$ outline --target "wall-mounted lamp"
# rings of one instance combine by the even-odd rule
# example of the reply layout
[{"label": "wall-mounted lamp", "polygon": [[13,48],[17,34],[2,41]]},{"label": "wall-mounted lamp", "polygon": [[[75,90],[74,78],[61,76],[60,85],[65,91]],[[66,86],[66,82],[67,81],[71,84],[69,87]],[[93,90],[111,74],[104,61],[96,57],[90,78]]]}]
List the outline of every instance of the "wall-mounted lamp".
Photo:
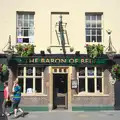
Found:
[{"label": "wall-mounted lamp", "polygon": [[115,54],[116,54],[116,50],[112,44],[111,37],[111,32],[113,32],[109,29],[107,30],[106,30],[109,36],[109,45],[106,49],[105,51],[109,59],[113,59]]},{"label": "wall-mounted lamp", "polygon": [[[11,44],[11,35],[9,35],[8,43],[7,44],[2,50],[6,55],[8,60],[10,60],[10,59],[12,56],[14,52],[14,48]],[[8,48],[5,50],[4,50],[6,47]],[[7,47],[7,46],[8,46],[9,47]]]}]

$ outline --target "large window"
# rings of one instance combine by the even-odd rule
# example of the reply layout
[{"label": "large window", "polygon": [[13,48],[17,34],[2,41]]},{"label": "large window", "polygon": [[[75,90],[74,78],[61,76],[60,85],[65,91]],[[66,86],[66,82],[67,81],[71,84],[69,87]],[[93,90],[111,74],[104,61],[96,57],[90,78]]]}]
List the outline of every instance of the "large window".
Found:
[{"label": "large window", "polygon": [[18,77],[19,83],[22,89],[22,93],[42,93],[43,91],[43,84],[42,86],[43,82],[43,68],[37,67],[18,67]]},{"label": "large window", "polygon": [[86,31],[85,29],[86,33],[86,42],[102,42],[102,36],[103,38],[102,31],[103,27],[102,29],[103,25],[102,24],[102,13],[87,13],[85,14],[86,20]]},{"label": "large window", "polygon": [[102,93],[104,92],[103,83],[103,69],[99,67],[82,67],[78,69],[77,74],[78,81],[79,85],[78,90],[79,88],[79,93]]},{"label": "large window", "polygon": [[32,12],[17,12],[17,28],[16,26],[17,32],[17,43],[33,43],[34,39],[34,13]]}]

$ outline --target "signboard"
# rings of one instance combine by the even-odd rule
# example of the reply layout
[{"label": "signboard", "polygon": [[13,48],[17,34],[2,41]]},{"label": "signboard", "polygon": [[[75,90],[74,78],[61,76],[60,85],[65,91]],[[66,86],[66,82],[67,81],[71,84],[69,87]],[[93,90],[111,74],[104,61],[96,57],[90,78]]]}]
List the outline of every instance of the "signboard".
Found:
[{"label": "signboard", "polygon": [[15,57],[11,59],[14,60],[19,64],[36,64],[51,65],[57,65],[55,64],[61,65],[59,64],[64,65],[71,65],[86,64],[106,64],[108,63],[108,59],[102,59],[104,58],[100,59],[94,59],[84,58],[78,57],[74,58],[70,57],[62,57],[64,58],[60,57],[62,58],[58,57]]},{"label": "signboard", "polygon": [[72,87],[71,85],[72,89],[77,88],[78,84],[78,81],[76,80],[72,80]]}]

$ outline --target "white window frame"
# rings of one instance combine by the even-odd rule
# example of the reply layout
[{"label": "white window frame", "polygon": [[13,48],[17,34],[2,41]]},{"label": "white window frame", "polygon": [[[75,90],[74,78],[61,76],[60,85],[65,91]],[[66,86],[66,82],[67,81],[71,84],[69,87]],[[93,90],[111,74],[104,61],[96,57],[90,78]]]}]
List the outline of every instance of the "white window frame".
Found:
[{"label": "white window frame", "polygon": [[[27,92],[26,92],[26,78],[33,78],[33,93],[32,94],[43,94],[43,91],[44,91],[44,83],[43,83],[44,82],[43,79],[44,79],[44,72],[43,72],[43,68],[42,68],[42,75],[41,76],[37,76],[35,74],[36,71],[35,71],[36,69],[35,68],[38,68],[38,67],[32,67],[33,68],[33,75],[32,76],[28,76],[26,75],[26,69],[27,67],[31,67],[31,66],[26,66],[26,67],[19,66],[23,68],[23,76],[18,76],[17,79],[22,78],[23,79],[23,84],[24,86],[23,86],[23,93],[22,93],[24,95],[24,94],[27,95]],[[42,82],[42,84],[41,87],[42,87],[41,92],[35,92],[35,78],[41,78],[41,82]],[[30,93],[29,95],[31,95]],[[40,67],[39,67],[40,68]]]},{"label": "white window frame", "polygon": [[[92,42],[96,43],[102,43],[103,41],[103,13],[85,13],[85,35],[85,39],[87,43],[94,43]],[[92,27],[92,24],[94,20],[92,20],[92,16],[96,16],[96,21],[95,19],[96,27]],[[97,35],[97,30],[101,30],[101,35]],[[98,42],[97,37],[97,36],[101,36],[101,41]],[[100,22],[101,23],[101,27],[97,27],[97,22]],[[96,41],[92,41],[92,36],[95,36],[96,37]],[[86,20],[86,16],[89,15],[90,16],[90,20]],[[100,21],[98,20],[97,19],[98,14],[100,17],[101,15],[101,20]],[[96,34],[94,35],[92,35],[92,30],[95,30]],[[87,36],[90,36],[90,41],[87,41],[87,37],[86,39]],[[87,29],[90,33],[90,35],[87,35],[86,33]],[[87,27],[86,24],[89,23],[90,23],[90,27]]]},{"label": "white window frame", "polygon": [[[78,85],[79,86],[79,78],[84,78],[85,80],[85,91],[83,92],[79,92],[79,87],[78,88],[78,94],[81,95],[79,94],[84,95],[93,95],[100,94],[104,94],[104,76],[103,67],[102,70],[102,75],[101,76],[97,76],[97,67],[91,67],[94,68],[94,75],[92,76],[88,76],[88,68],[90,67],[84,67],[85,69],[85,76],[79,76],[79,71],[77,71],[77,75]],[[94,84],[95,82],[94,86],[95,92],[88,92],[88,80],[89,78],[93,78],[94,80]],[[98,92],[97,89],[97,78],[101,78],[102,80],[102,92]],[[98,68],[100,68],[99,66]]]},{"label": "white window frame", "polygon": [[[34,43],[34,12],[17,12],[17,17],[16,30],[16,39],[17,43]],[[24,19],[25,15],[28,15],[28,21],[27,19],[28,23],[27,21],[28,27],[25,27],[24,24],[25,20]],[[20,14],[22,17],[22,19],[21,20],[23,25],[19,26],[18,20],[19,21],[20,21],[19,16]],[[24,30],[28,30],[28,36],[22,35],[23,34],[25,34],[21,32],[23,31],[24,32],[26,31]],[[23,39],[25,38],[29,39],[29,42],[23,42]],[[33,22],[33,26],[31,27],[30,25],[29,27],[31,20]],[[30,29],[33,33],[33,35],[29,35]],[[33,15],[33,19],[30,19],[30,15]],[[20,34],[21,33],[21,35],[18,35],[18,31],[21,31]],[[18,39],[21,39],[22,42],[18,42]]]}]

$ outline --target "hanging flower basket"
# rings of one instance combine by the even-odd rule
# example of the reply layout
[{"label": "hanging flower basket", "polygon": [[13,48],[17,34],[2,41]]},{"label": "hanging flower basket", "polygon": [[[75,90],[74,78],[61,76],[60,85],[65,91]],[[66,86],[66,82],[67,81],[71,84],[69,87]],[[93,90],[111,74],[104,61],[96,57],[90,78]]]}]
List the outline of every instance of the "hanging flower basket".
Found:
[{"label": "hanging flower basket", "polygon": [[8,70],[8,66],[5,64],[0,64],[0,69],[1,81],[3,82],[8,80],[9,71]]},{"label": "hanging flower basket", "polygon": [[112,78],[116,80],[120,80],[120,65],[118,64],[116,64],[112,66],[111,73]]},{"label": "hanging flower basket", "polygon": [[25,45],[18,44],[20,45],[16,45],[15,47],[17,51],[18,55],[23,56],[32,56],[34,53],[34,47],[36,46],[29,44],[23,44]]},{"label": "hanging flower basket", "polygon": [[104,50],[104,46],[99,44],[97,45],[94,44],[92,45],[85,44],[87,45],[84,47],[86,47],[87,53],[90,58],[95,59],[97,57],[101,56],[102,55]]}]

